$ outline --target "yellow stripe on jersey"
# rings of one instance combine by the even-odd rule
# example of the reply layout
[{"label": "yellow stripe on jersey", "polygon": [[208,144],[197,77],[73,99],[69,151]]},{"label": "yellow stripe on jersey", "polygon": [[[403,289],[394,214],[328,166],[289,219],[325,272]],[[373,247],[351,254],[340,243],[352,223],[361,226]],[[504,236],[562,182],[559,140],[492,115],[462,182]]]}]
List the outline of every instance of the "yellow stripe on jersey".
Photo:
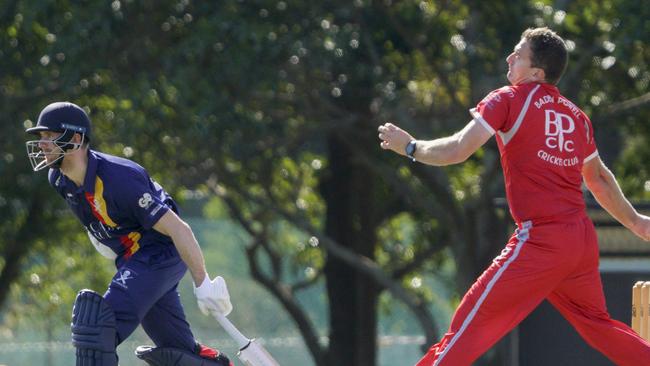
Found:
[{"label": "yellow stripe on jersey", "polygon": [[111,227],[117,227],[117,224],[112,220],[108,214],[107,209],[106,203],[103,196],[104,186],[103,181],[97,175],[95,185],[95,190],[93,200],[93,205],[96,213],[100,215],[103,223]]}]

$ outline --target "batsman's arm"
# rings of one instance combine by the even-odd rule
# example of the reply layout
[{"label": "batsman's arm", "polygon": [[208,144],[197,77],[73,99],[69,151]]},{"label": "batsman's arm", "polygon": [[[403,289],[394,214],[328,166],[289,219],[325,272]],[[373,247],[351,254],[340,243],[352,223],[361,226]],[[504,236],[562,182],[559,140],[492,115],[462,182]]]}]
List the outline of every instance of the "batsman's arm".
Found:
[{"label": "batsman's arm", "polygon": [[603,163],[599,156],[597,156],[583,164],[582,172],[583,178],[587,187],[591,192],[599,204],[611,215],[624,226],[646,241],[650,239],[650,218],[644,215],[638,213],[624,195],[613,174]]},{"label": "batsman's arm", "polygon": [[406,145],[411,141],[415,140],[416,146],[414,157],[417,161],[430,165],[437,166],[442,166],[460,163],[464,161],[489,140],[492,135],[487,129],[478,123],[472,120],[461,130],[450,136],[445,137],[432,140],[416,140],[407,132],[392,123],[387,123],[378,127],[379,137],[382,141],[380,145],[383,149],[389,149],[401,155],[405,155]]},{"label": "batsman's arm", "polygon": [[206,274],[206,270],[205,263],[202,251],[196,239],[190,226],[171,210],[168,210],[158,221],[153,227],[157,231],[171,238],[181,257],[188,267],[194,282],[196,286],[202,284]]}]

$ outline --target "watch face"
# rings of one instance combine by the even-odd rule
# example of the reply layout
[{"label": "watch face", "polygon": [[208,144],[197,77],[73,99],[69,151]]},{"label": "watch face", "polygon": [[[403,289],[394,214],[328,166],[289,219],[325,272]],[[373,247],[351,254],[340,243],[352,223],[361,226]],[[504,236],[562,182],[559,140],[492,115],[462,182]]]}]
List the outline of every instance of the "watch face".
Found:
[{"label": "watch face", "polygon": [[406,147],[406,154],[410,156],[412,156],[415,151],[415,147],[416,147],[415,141],[412,141],[408,143]]}]

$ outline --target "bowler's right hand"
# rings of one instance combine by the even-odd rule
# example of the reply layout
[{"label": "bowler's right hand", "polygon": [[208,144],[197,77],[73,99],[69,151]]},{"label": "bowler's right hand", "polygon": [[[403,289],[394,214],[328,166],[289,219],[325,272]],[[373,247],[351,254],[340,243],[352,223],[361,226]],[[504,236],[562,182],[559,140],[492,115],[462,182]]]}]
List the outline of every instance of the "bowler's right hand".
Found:
[{"label": "bowler's right hand", "polygon": [[386,123],[378,127],[378,136],[381,141],[380,146],[382,148],[391,150],[401,155],[406,155],[406,145],[415,138],[399,127],[391,123]]}]

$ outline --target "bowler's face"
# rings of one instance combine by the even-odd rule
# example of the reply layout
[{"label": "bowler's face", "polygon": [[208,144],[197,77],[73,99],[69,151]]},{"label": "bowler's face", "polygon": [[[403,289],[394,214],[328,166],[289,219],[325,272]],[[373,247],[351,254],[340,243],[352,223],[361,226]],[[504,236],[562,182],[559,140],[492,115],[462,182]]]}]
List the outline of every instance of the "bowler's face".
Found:
[{"label": "bowler's face", "polygon": [[507,57],[508,69],[507,78],[512,85],[516,85],[534,81],[539,81],[539,71],[542,69],[531,67],[531,50],[528,41],[522,39],[515,47],[512,53]]}]

